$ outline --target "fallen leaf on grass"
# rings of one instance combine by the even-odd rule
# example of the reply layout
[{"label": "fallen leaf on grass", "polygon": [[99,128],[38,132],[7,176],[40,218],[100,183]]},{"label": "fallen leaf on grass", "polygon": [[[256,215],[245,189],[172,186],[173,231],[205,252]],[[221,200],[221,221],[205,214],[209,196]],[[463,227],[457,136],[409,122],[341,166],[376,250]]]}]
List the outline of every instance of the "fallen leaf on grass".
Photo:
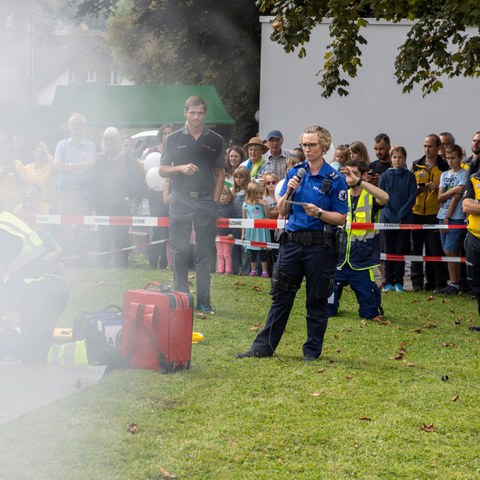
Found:
[{"label": "fallen leaf on grass", "polygon": [[133,423],[129,423],[128,425],[127,423],[127,431],[133,434],[137,433],[138,432],[138,428],[137,424]]},{"label": "fallen leaf on grass", "polygon": [[422,333],[423,330],[421,328],[417,328],[417,329],[410,330],[413,331],[414,333],[418,333],[418,334]]},{"label": "fallen leaf on grass", "polygon": [[334,360],[330,359],[328,362],[328,364],[333,364],[336,362]]},{"label": "fallen leaf on grass", "polygon": [[259,292],[261,289],[261,287],[256,285],[254,285],[250,288],[252,288],[252,290]]},{"label": "fallen leaf on grass", "polygon": [[460,395],[456,395],[450,399],[454,402],[458,401],[460,397],[458,396]]},{"label": "fallen leaf on grass", "polygon": [[162,478],[167,479],[175,479],[177,478],[176,475],[172,474],[162,467],[161,466],[159,470],[162,477]]},{"label": "fallen leaf on grass", "polygon": [[354,378],[350,375],[349,375],[345,377],[347,380],[350,380]]},{"label": "fallen leaf on grass", "polygon": [[369,417],[365,417],[367,416],[363,417],[359,417],[359,420],[366,421],[371,421],[373,420]]},{"label": "fallen leaf on grass", "polygon": [[432,296],[429,296],[426,301],[431,301],[436,299]]},{"label": "fallen leaf on grass", "polygon": [[457,325],[460,325],[462,322],[462,317],[460,316],[453,322]]},{"label": "fallen leaf on grass", "polygon": [[415,363],[411,362],[408,362],[404,365],[407,367],[415,367]]},{"label": "fallen leaf on grass", "polygon": [[451,343],[446,342],[442,343],[442,346],[447,348],[451,347],[454,348],[458,345]]},{"label": "fallen leaf on grass", "polygon": [[397,355],[393,357],[389,357],[390,360],[403,360],[404,358],[404,354],[402,353],[401,353],[397,354]]},{"label": "fallen leaf on grass", "polygon": [[316,391],[312,393],[309,395],[316,397],[318,397],[322,395],[322,392],[320,391]]},{"label": "fallen leaf on grass", "polygon": [[321,368],[319,369],[318,369],[316,373],[320,373],[320,374],[325,372],[325,368]]},{"label": "fallen leaf on grass", "polygon": [[345,328],[341,330],[347,332],[352,332],[352,329],[350,328]]},{"label": "fallen leaf on grass", "polygon": [[245,283],[240,281],[237,281],[233,283],[233,286],[236,287],[244,286],[246,285]]},{"label": "fallen leaf on grass", "polygon": [[250,329],[251,331],[255,331],[255,332],[259,330],[261,325],[260,323],[257,323],[253,325]]},{"label": "fallen leaf on grass", "polygon": [[373,318],[373,321],[379,324],[380,325],[391,325],[392,322],[388,320],[382,320],[384,319],[380,316],[376,316],[378,317]]},{"label": "fallen leaf on grass", "polygon": [[426,324],[422,327],[425,328],[429,329],[432,328],[437,328],[437,325],[433,323],[432,324],[431,322]]},{"label": "fallen leaf on grass", "polygon": [[335,351],[336,353],[340,353],[341,351],[341,349],[336,349]]},{"label": "fallen leaf on grass", "polygon": [[206,313],[200,312],[199,311],[196,315],[196,318],[201,319],[206,319],[207,317]]},{"label": "fallen leaf on grass", "polygon": [[339,339],[340,337],[341,336],[337,333],[335,333],[334,336],[335,339]]},{"label": "fallen leaf on grass", "polygon": [[426,432],[435,432],[436,430],[433,424],[429,425],[426,425],[424,422],[420,428],[422,428],[420,429]]},{"label": "fallen leaf on grass", "polygon": [[399,343],[399,345],[401,349],[405,349],[408,344],[408,343],[403,341]]},{"label": "fallen leaf on grass", "polygon": [[364,328],[367,324],[368,323],[364,320],[362,320],[359,325],[360,328]]}]

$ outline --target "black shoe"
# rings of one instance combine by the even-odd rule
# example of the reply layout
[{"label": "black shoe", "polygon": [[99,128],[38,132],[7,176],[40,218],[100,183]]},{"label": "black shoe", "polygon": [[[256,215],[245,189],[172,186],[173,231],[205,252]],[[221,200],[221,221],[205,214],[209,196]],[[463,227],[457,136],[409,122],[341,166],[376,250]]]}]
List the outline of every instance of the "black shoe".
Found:
[{"label": "black shoe", "polygon": [[447,287],[441,288],[435,290],[435,293],[439,294],[450,295],[458,295],[460,290],[452,285],[448,285]]},{"label": "black shoe", "polygon": [[428,283],[425,283],[424,288],[425,291],[433,291],[435,290],[434,286]]},{"label": "black shoe", "polygon": [[261,358],[270,356],[272,355],[263,355],[256,351],[251,349],[248,350],[242,353],[238,353],[236,354],[236,358],[240,359],[245,358]]},{"label": "black shoe", "polygon": [[318,359],[320,357],[316,357],[311,355],[305,355],[304,354],[303,361],[308,362],[314,361]]},{"label": "black shoe", "polygon": [[414,292],[418,292],[423,290],[423,287],[420,285],[413,285],[412,291]]}]

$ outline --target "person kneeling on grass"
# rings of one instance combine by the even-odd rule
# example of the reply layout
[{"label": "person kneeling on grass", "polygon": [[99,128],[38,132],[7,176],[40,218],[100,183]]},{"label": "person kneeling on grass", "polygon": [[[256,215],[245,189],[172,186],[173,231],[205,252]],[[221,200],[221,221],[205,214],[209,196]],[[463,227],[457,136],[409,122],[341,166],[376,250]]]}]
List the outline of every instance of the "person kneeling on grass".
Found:
[{"label": "person kneeling on grass", "polygon": [[[373,268],[380,265],[380,251],[379,232],[372,230],[354,230],[350,228],[346,230],[348,234],[347,246],[345,254],[339,258],[335,279],[333,294],[329,299],[329,316],[337,316],[341,296],[344,286],[350,285],[356,296],[359,304],[359,314],[362,318],[373,319],[383,314],[380,291],[374,280]],[[352,160],[340,171],[345,175],[348,187],[348,202],[349,210],[346,222],[358,222],[362,223],[378,221],[379,211],[389,200],[389,195],[384,191],[368,182],[368,164],[364,159]]]}]

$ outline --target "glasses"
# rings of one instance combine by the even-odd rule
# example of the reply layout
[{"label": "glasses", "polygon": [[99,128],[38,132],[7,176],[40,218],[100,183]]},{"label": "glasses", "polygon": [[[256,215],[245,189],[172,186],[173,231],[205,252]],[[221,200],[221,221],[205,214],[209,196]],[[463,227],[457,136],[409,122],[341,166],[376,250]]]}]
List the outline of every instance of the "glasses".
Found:
[{"label": "glasses", "polygon": [[274,181],[266,181],[265,184],[268,185],[274,185],[278,182]]},{"label": "glasses", "polygon": [[307,149],[312,149],[316,148],[319,144],[320,143],[301,143],[300,146],[304,149],[309,148]]}]

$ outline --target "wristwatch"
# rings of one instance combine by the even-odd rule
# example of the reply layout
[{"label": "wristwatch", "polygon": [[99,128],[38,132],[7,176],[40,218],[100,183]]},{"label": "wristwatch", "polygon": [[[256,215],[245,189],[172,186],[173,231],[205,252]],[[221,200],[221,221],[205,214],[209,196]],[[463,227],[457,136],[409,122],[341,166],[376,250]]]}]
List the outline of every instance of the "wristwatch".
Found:
[{"label": "wristwatch", "polygon": [[316,215],[316,217],[320,219],[321,218],[323,214],[323,211],[320,207]]}]

